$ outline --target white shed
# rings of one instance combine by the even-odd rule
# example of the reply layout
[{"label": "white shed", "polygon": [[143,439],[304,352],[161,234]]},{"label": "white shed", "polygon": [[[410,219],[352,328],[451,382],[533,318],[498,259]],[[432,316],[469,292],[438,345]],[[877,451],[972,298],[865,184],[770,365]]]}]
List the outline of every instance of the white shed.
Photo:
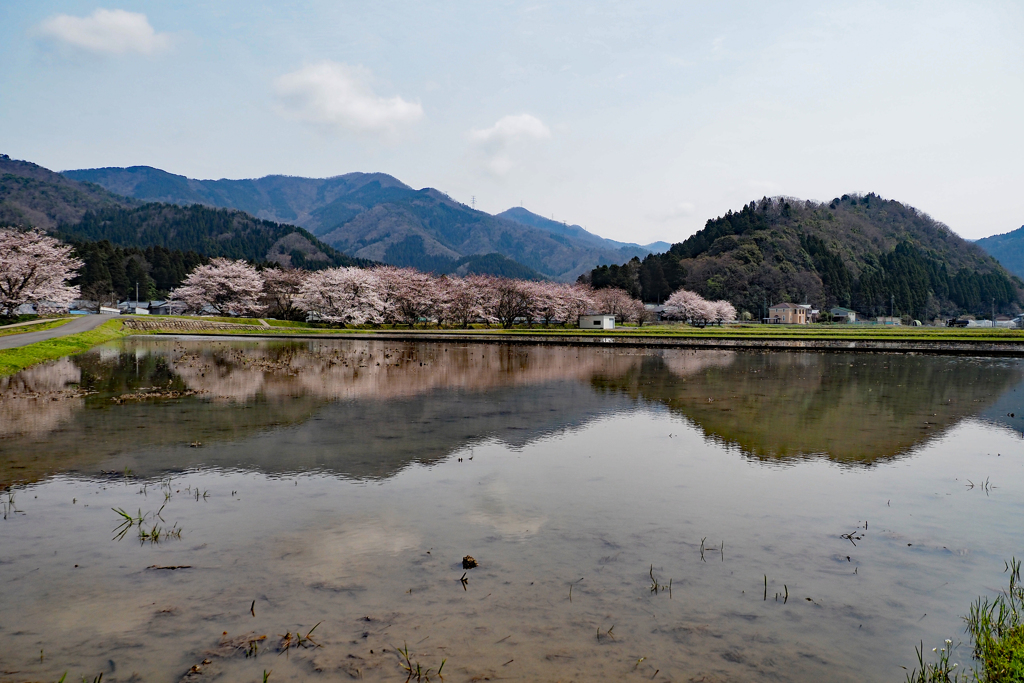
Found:
[{"label": "white shed", "polygon": [[598,315],[584,315],[580,316],[579,325],[581,329],[598,329],[609,330],[615,328],[615,316],[611,314],[602,314]]}]

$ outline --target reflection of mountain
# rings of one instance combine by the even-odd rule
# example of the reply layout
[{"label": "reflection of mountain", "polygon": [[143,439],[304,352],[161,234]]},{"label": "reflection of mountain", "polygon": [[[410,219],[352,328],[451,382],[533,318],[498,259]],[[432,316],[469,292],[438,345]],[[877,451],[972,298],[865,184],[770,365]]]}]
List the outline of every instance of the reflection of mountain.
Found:
[{"label": "reflection of mountain", "polygon": [[622,377],[596,376],[592,383],[596,388],[666,405],[670,410],[683,414],[702,429],[708,437],[739,446],[745,452],[760,457],[783,457],[825,454],[838,461],[866,461],[896,455],[988,406],[1024,377],[1020,363],[964,358],[869,354],[745,353],[736,355],[728,367],[714,364],[683,377],[672,371],[672,358],[649,355]]},{"label": "reflection of mountain", "polygon": [[4,379],[0,392],[0,484],[37,479],[59,471],[131,470],[146,477],[197,466],[240,467],[282,473],[315,469],[358,478],[388,477],[414,462],[429,463],[482,440],[496,438],[517,447],[557,430],[579,426],[600,415],[650,402],[685,416],[712,438],[736,445],[759,458],[825,454],[839,461],[865,461],[897,454],[994,403],[1024,376],[1018,362],[922,356],[614,350],[542,346],[427,344],[332,340],[270,342],[149,339],[131,340]]}]

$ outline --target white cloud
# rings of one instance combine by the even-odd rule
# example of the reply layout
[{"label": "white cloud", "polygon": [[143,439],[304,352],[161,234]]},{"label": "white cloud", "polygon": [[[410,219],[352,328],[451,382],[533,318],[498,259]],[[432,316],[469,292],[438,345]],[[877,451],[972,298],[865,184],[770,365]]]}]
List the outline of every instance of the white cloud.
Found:
[{"label": "white cloud", "polygon": [[327,60],[281,76],[274,81],[274,89],[280,103],[282,113],[301,120],[331,128],[343,128],[364,132],[395,132],[398,127],[413,123],[423,117],[423,108],[419,103],[407,101],[398,96],[387,98],[375,94],[368,84],[370,74],[367,70]]},{"label": "white cloud", "polygon": [[471,130],[469,136],[470,140],[479,147],[483,154],[485,170],[496,176],[504,176],[513,168],[514,164],[510,152],[512,147],[524,141],[549,139],[552,132],[542,121],[532,115],[523,113],[516,115],[508,115],[500,119],[490,128]]},{"label": "white cloud", "polygon": [[56,15],[43,21],[38,28],[41,35],[90,52],[112,54],[135,53],[149,55],[170,47],[171,37],[166,33],[157,33],[150,24],[145,14],[98,8],[88,17],[77,17],[65,14]]},{"label": "white cloud", "polygon": [[545,139],[551,137],[551,131],[544,123],[534,116],[525,113],[517,115],[509,115],[502,118],[489,128],[470,131],[470,139],[478,143],[506,143],[518,139]]}]

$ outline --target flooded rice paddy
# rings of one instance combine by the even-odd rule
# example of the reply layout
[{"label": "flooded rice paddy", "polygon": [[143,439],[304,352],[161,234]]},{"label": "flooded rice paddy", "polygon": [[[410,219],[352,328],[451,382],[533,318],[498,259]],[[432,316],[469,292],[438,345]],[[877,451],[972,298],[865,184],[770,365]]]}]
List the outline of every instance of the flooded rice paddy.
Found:
[{"label": "flooded rice paddy", "polygon": [[[94,681],[262,681],[406,680],[411,670],[446,680],[897,681],[915,661],[914,647],[963,638],[960,617],[977,595],[990,595],[1005,583],[1003,560],[1024,553],[1024,366],[1017,360],[870,354],[742,353],[348,341],[264,342],[181,339],[132,339],[0,379],[0,681]],[[966,644],[954,659],[970,663]],[[466,554],[480,566],[463,569]]]}]

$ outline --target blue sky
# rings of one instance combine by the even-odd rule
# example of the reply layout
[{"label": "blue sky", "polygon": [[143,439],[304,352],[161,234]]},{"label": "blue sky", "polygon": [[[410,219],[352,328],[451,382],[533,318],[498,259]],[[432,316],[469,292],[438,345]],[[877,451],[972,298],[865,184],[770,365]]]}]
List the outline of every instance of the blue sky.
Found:
[{"label": "blue sky", "polygon": [[355,171],[385,171],[416,187],[433,186],[492,213],[517,205],[625,241],[681,240],[710,218],[766,194],[826,200],[848,192],[873,192],[917,206],[970,239],[1008,231],[1024,224],[1024,3],[1016,2],[421,2],[106,2],[8,0],[0,4],[0,152],[58,169],[146,164],[192,177],[329,176]]}]

